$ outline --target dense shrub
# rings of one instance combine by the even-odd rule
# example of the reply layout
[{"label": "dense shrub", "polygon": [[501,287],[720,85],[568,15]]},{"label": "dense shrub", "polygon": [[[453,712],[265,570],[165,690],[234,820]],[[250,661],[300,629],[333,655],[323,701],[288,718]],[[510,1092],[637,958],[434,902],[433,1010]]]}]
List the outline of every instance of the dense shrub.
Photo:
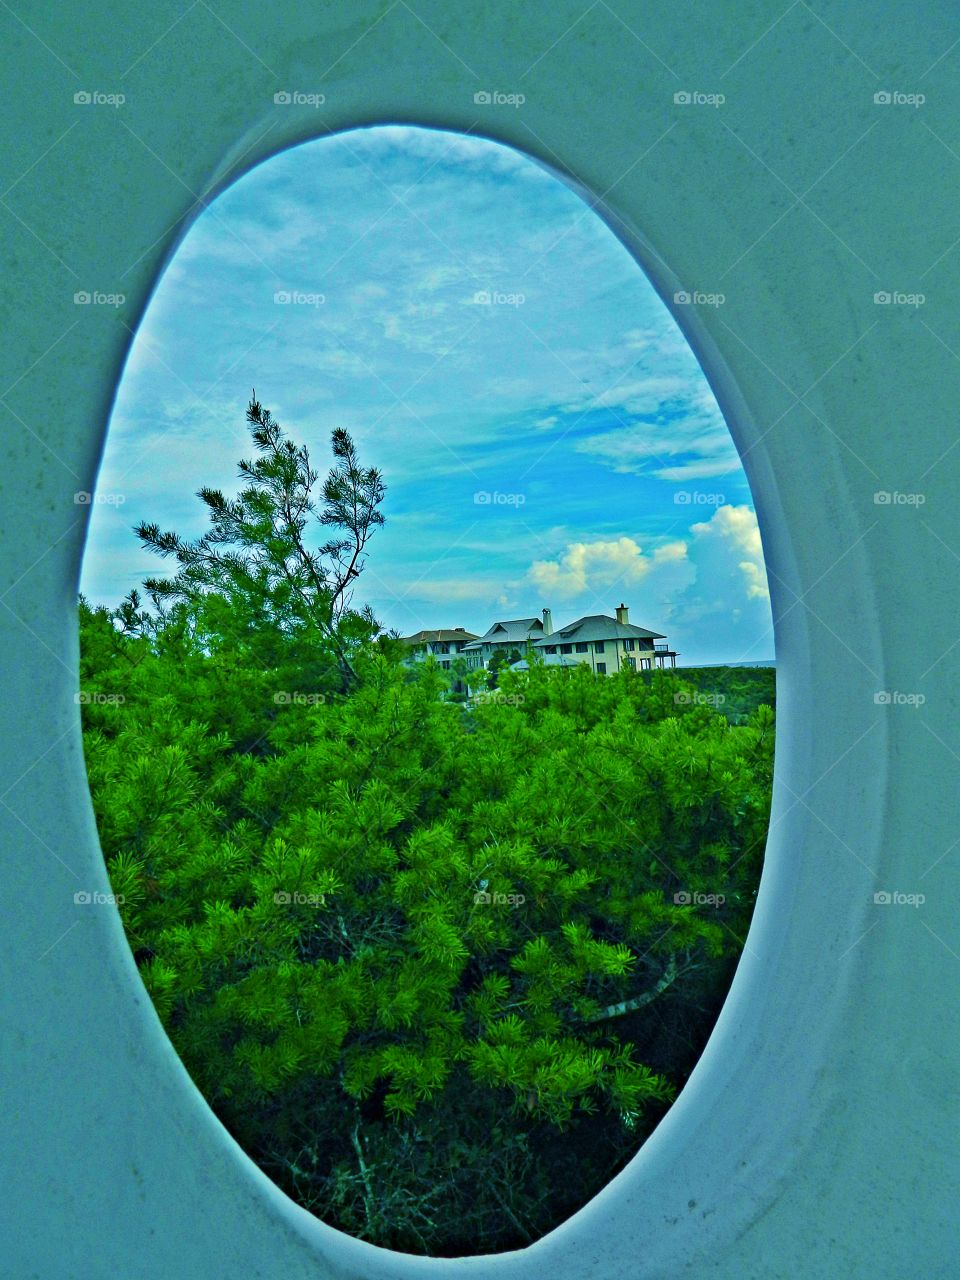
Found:
[{"label": "dense shrub", "polygon": [[201,630],[178,616],[151,637],[122,636],[107,613],[81,607],[86,755],[103,848],[142,976],[175,1046],[213,1108],[244,1146],[294,1197],[346,1230],[395,1248],[449,1254],[516,1247],[543,1232],[591,1196],[637,1147],[667,1106],[706,1039],[749,923],[768,817],[773,725],[767,706],[740,727],[687,696],[692,687],[675,675],[594,677],[587,668],[501,672],[497,694],[465,708],[442,698],[447,679],[431,661],[410,675],[387,645],[365,647],[353,661],[358,683],[347,695],[275,687],[276,675],[205,654]]}]

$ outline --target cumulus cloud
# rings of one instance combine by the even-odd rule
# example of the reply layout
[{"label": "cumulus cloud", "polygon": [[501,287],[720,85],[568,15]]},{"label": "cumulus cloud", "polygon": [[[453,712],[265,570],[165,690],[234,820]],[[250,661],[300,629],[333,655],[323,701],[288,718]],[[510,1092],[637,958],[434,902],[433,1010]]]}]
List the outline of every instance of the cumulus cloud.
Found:
[{"label": "cumulus cloud", "polygon": [[720,505],[710,519],[692,524],[686,544],[690,577],[684,585],[670,589],[662,599],[663,608],[658,629],[669,632],[671,644],[681,652],[684,665],[695,665],[699,662],[766,660],[773,656],[773,634],[762,549],[755,514],[749,506]]},{"label": "cumulus cloud", "polygon": [[633,538],[623,536],[617,539],[569,543],[563,555],[558,560],[539,560],[534,562],[529,571],[529,580],[544,592],[564,598],[570,598],[617,583],[629,586],[643,581],[655,566],[683,559],[687,549],[683,540],[666,543],[647,555]]},{"label": "cumulus cloud", "polygon": [[730,549],[735,555],[738,568],[745,578],[747,598],[769,600],[769,595],[760,534],[756,516],[752,509],[745,504],[740,506],[726,505],[719,506],[711,520],[691,525],[691,532],[696,538],[714,541]]},{"label": "cumulus cloud", "polygon": [[556,600],[571,617],[594,612],[612,613],[611,587],[628,599],[627,592],[635,587],[633,621],[666,633],[687,664],[724,658],[733,661],[772,656],[769,598],[759,531],[754,512],[747,504],[719,506],[709,519],[691,524],[685,536],[646,549],[634,538],[567,540],[565,551],[554,559],[536,560],[526,575],[527,586],[534,585],[546,603]]}]

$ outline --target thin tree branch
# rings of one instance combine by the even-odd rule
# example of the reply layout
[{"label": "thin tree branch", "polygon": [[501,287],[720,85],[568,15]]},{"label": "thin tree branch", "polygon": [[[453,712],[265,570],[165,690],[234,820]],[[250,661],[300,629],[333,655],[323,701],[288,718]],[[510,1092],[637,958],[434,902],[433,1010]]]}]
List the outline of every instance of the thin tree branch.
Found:
[{"label": "thin tree branch", "polygon": [[651,1003],[668,989],[681,977],[700,968],[698,964],[688,964],[678,969],[676,955],[671,955],[663,974],[653,988],[631,999],[608,1006],[599,1013],[580,1019],[582,1023],[590,1024],[625,1016]]}]

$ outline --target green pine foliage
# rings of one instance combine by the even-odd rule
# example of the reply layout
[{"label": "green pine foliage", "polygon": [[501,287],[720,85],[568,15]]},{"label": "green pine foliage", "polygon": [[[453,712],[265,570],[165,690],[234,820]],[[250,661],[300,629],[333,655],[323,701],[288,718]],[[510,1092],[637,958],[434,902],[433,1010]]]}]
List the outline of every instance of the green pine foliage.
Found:
[{"label": "green pine foliage", "polygon": [[[306,455],[270,452],[276,444],[257,405],[255,439],[273,461],[240,506],[203,492],[216,528],[256,541],[245,521],[257,512],[259,538],[280,527],[270,559],[228,560],[205,580],[186,543],[143,525],[182,565],[178,590],[152,589],[159,613],[145,613],[135,593],[114,613],[80,602],[81,684],[88,773],[104,854],[139,970],[169,1036],[199,1088],[243,1146],[294,1198],[336,1226],[390,1248],[441,1255],[496,1251],[526,1245],[589,1199],[631,1156],[675,1097],[709,1034],[749,925],[768,823],[774,716],[766,704],[737,726],[690,694],[694,687],[672,672],[597,678],[585,667],[498,671],[496,694],[462,704],[449,700],[450,678],[432,661],[407,669],[391,639],[373,640],[369,616],[332,599],[336,570],[309,582],[311,553],[296,551],[303,528],[275,516],[292,491],[309,508]],[[376,507],[375,474],[360,468],[350,441],[339,440],[340,479],[326,487],[328,525],[351,519],[343,485],[363,486]],[[327,543],[327,562],[348,563],[350,536]],[[281,588],[282,562],[290,567],[303,600]]]}]

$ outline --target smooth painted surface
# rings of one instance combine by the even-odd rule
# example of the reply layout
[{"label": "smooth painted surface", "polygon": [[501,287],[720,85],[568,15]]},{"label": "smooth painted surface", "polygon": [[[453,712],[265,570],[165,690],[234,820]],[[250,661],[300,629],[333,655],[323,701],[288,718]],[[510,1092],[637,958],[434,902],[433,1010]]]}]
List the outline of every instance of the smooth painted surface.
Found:
[{"label": "smooth painted surface", "polygon": [[[6,67],[2,226],[3,412],[0,741],[3,915],[0,955],[4,1137],[0,1274],[20,1278],[329,1277],[675,1278],[951,1277],[958,1266],[957,918],[958,600],[957,406],[960,402],[960,87],[953,8],[890,0],[864,13],[839,3],[662,5],[441,3],[216,6],[198,3],[0,11]],[[778,727],[774,812],[760,901],[733,988],[705,1054],[679,1100],[630,1167],[573,1219],[525,1252],[453,1263],[393,1255],[342,1236],[295,1207],[239,1151],[190,1084],[142,988],[115,909],[73,899],[108,889],[85,781],[79,725],[75,596],[87,511],[73,496],[92,489],[113,393],[138,320],[195,207],[258,161],[320,132],[391,120],[475,131],[530,152],[587,192],[652,277],[693,345],[728,417],[755,493],[777,619]],[[724,293],[721,307],[672,303],[677,290]],[[75,291],[124,292],[124,306],[73,303]],[[273,103],[276,91],[326,95],[323,108]],[[474,103],[478,90],[526,96],[523,106]],[[926,896],[922,906],[873,902],[877,891]],[[673,101],[676,93],[726,96],[721,106]],[[75,104],[76,92],[125,96],[126,102]],[[873,296],[925,294],[922,306]]]}]

